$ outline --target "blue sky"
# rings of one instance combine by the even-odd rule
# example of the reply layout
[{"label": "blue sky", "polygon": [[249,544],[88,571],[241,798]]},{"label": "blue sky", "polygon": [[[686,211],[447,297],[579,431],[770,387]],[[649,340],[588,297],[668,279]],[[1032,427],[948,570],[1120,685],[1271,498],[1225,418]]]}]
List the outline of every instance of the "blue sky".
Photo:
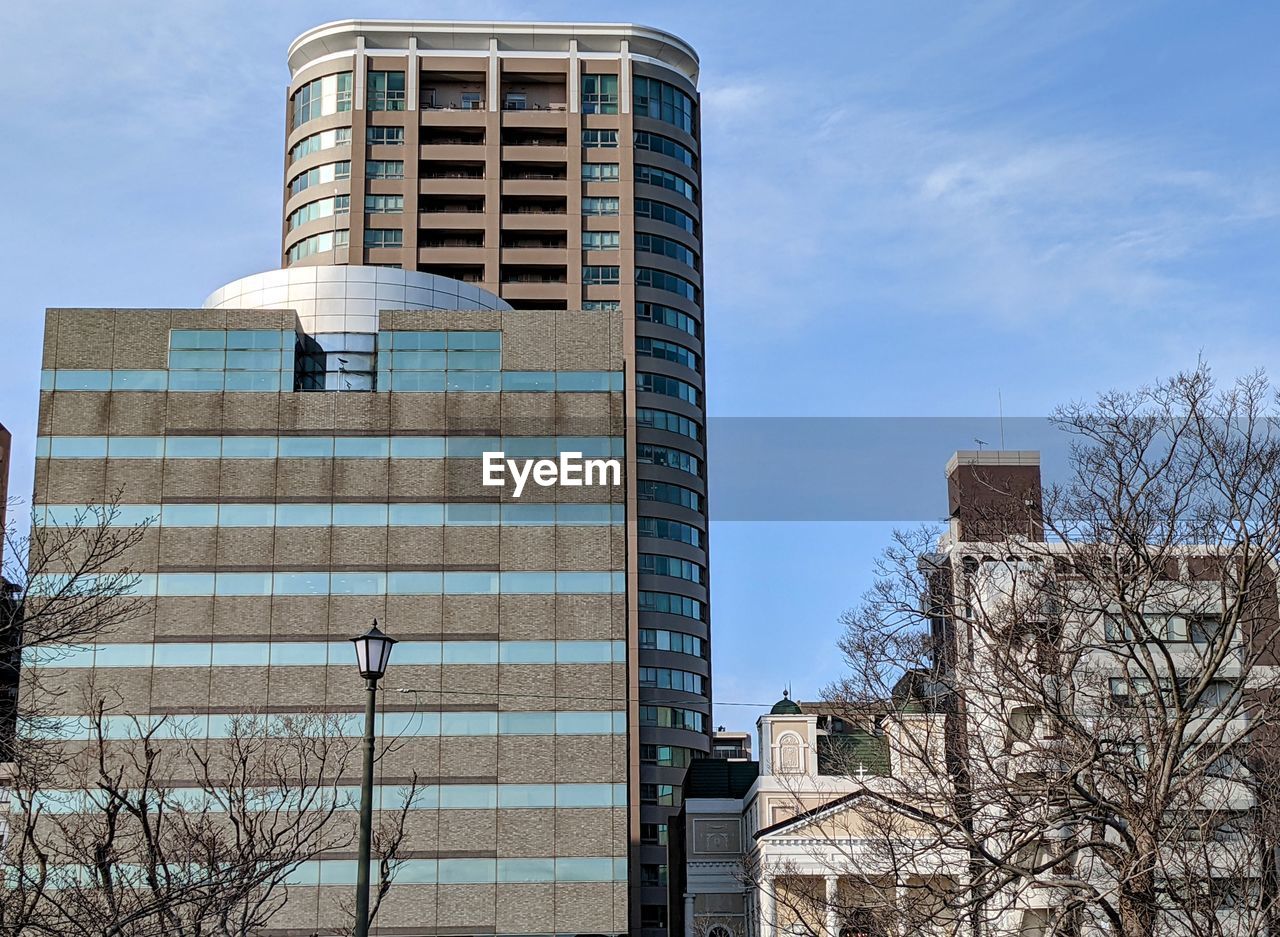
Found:
[{"label": "blue sky", "polygon": [[[1278,7],[1272,4],[924,2],[807,4],[479,2],[68,3],[15,1],[0,7],[0,55],[10,82],[0,160],[10,181],[0,226],[6,355],[0,370],[0,420],[15,433],[14,491],[29,492],[41,318],[45,306],[193,306],[223,282],[275,265],[278,251],[285,46],[299,31],[333,18],[397,17],[632,20],[672,30],[696,46],[702,59],[709,405],[720,416],[988,416],[1001,392],[1006,414],[1031,416],[1108,387],[1133,386],[1191,364],[1201,352],[1224,377],[1271,363],[1280,344],[1275,322],[1280,232]],[[722,702],[769,702],[787,682],[803,697],[839,673],[836,617],[868,586],[871,562],[888,537],[888,523],[716,523],[712,532],[716,694]],[[745,729],[756,710],[722,704],[715,721]]]}]

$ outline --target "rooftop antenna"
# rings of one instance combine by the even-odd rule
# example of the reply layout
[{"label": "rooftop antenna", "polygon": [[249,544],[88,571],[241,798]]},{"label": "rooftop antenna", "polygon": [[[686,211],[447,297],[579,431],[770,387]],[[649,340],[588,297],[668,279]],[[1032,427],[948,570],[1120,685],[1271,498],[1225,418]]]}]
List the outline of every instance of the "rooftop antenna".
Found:
[{"label": "rooftop antenna", "polygon": [[1005,438],[1003,414],[1002,397],[1001,390],[997,388],[1000,439],[1000,446],[1001,450],[1005,450]]},{"label": "rooftop antenna", "polygon": [[982,451],[984,447],[989,443],[976,437],[974,437],[973,440],[979,447],[979,451]]}]

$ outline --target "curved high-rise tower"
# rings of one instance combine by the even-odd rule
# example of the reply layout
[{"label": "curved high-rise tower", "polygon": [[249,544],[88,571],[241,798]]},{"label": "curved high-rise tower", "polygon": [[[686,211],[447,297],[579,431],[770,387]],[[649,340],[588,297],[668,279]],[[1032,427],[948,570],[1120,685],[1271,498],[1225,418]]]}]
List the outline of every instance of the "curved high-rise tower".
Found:
[{"label": "curved high-rise tower", "polygon": [[683,766],[708,751],[710,681],[702,273],[701,161],[697,55],[669,32],[633,25],[351,20],[321,25],[301,35],[289,48],[282,266],[341,265],[391,266],[449,277],[501,296],[515,310],[580,310],[617,318],[626,368],[627,568],[631,835],[632,928],[655,934],[666,931],[666,824],[676,811]]}]

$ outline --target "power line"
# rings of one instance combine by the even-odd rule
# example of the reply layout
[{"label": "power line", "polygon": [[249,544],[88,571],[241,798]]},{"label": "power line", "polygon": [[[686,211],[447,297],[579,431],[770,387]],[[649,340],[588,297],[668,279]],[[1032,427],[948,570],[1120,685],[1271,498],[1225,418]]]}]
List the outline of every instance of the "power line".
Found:
[{"label": "power line", "polygon": [[[626,697],[520,693],[501,691],[474,691],[443,689],[397,688],[392,692],[404,694],[437,694],[453,696],[476,696],[527,699],[590,701],[621,703],[627,703]],[[643,700],[642,703],[648,704],[653,702],[692,705],[704,702],[719,706],[770,707],[772,703],[694,700],[661,697]]]}]

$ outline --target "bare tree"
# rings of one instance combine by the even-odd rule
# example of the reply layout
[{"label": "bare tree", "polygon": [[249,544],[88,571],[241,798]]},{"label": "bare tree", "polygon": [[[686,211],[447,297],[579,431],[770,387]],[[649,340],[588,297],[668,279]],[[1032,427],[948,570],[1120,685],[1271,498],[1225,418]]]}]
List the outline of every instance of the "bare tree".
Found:
[{"label": "bare tree", "polygon": [[[11,803],[3,852],[6,879],[0,893],[0,935],[56,935],[70,937],[231,937],[263,928],[282,910],[303,866],[355,843],[359,740],[351,736],[349,717],[315,712],[287,716],[246,714],[231,717],[224,738],[210,739],[189,728],[182,717],[141,717],[122,712],[111,687],[84,683],[75,709],[88,715],[67,718],[67,684],[45,684],[40,665],[22,668],[22,714],[6,749]],[[7,531],[5,579],[15,585],[0,624],[3,658],[12,662],[54,662],[70,649],[91,646],[149,610],[145,599],[133,594],[138,577],[128,563],[147,526],[118,526],[118,506],[110,503],[80,510],[56,523],[37,523],[27,538]],[[419,792],[414,776],[380,814],[372,851],[381,872],[372,912],[375,916],[401,862],[407,815]]]},{"label": "bare tree", "polygon": [[[902,927],[905,909],[929,907],[931,928],[959,934],[1235,935],[1280,933],[1280,889],[1276,879],[1280,630],[1276,573],[1280,542],[1280,448],[1274,391],[1260,374],[1220,389],[1204,366],[1158,385],[1062,408],[1054,420],[1073,437],[1069,477],[1038,498],[1011,492],[986,530],[1010,532],[968,543],[930,529],[901,532],[882,560],[877,583],[857,608],[845,614],[841,647],[851,670],[828,694],[832,705],[859,712],[872,702],[885,707],[876,724],[894,754],[893,776],[873,779],[852,795],[863,849],[837,860],[842,876],[890,873],[897,904],[885,899],[874,933]],[[1009,504],[1043,526],[1043,538],[1006,522]],[[918,874],[931,861],[948,871],[945,882]]]}]

